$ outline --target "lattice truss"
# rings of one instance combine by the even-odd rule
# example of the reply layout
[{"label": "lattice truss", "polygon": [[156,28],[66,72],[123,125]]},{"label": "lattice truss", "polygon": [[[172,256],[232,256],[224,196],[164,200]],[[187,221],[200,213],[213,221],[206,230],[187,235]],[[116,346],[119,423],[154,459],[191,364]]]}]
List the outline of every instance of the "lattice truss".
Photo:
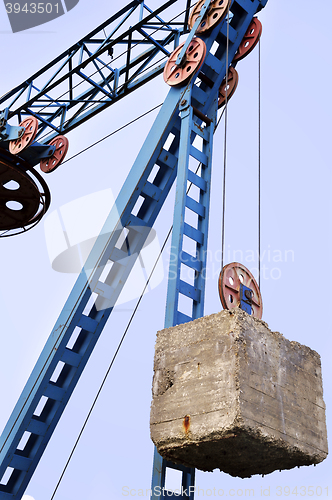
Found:
[{"label": "lattice truss", "polygon": [[34,116],[40,121],[36,140],[42,143],[47,142],[58,134],[65,134],[155,77],[162,73],[167,59],[179,42],[180,36],[186,31],[190,1],[187,1],[187,7],[183,13],[183,0],[170,0],[156,10],[151,9],[141,0],[134,0],[43,68],[0,98],[0,109],[9,109],[8,119],[17,116],[18,123],[12,122],[13,126],[19,124],[27,115]]}]

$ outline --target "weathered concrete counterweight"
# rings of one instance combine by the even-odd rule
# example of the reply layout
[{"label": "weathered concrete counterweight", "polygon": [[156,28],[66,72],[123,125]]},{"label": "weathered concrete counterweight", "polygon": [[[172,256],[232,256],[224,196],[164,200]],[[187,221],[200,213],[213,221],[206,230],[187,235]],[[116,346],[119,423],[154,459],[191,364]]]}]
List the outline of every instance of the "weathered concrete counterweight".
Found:
[{"label": "weathered concrete counterweight", "polygon": [[150,429],[152,439],[161,455],[166,459],[205,471],[210,471],[217,468],[234,476],[247,477],[256,474],[266,474],[278,469],[288,469],[298,466],[316,464],[325,459],[328,453],[320,358],[317,353],[304,345],[286,340],[280,333],[271,332],[266,323],[238,310],[225,311],[158,332],[156,344]]}]

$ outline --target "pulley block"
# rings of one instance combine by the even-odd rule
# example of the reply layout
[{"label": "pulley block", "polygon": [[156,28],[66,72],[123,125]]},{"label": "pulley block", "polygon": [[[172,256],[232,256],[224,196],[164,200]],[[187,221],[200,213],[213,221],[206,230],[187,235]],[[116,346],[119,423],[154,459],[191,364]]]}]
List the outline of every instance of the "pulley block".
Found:
[{"label": "pulley block", "polygon": [[65,157],[68,150],[69,144],[68,140],[65,136],[59,135],[52,139],[49,143],[50,146],[55,146],[55,150],[51,156],[47,158],[42,159],[40,162],[40,166],[41,170],[45,173],[49,173],[54,171],[61,164]]},{"label": "pulley block", "polygon": [[206,54],[206,46],[204,41],[199,38],[195,37],[191,42],[185,54],[184,62],[180,66],[176,65],[176,60],[182,49],[184,43],[178,46],[168,59],[164,69],[164,81],[171,86],[175,86],[183,84],[187,82],[193,74],[197,72],[203,64]]},{"label": "pulley block", "polygon": [[261,320],[263,310],[261,294],[257,283],[251,272],[242,264],[235,262],[226,265],[222,270],[219,277],[219,293],[221,302],[224,309],[230,310],[236,308],[241,307],[241,300],[251,305],[251,315]]},{"label": "pulley block", "polygon": [[259,41],[262,31],[262,23],[256,18],[254,18],[249,26],[247,31],[244,36],[238,50],[233,58],[233,62],[237,62],[247,56],[255,47]]},{"label": "pulley block", "polygon": [[237,87],[239,78],[238,73],[234,67],[230,66],[228,72],[227,85],[227,89],[226,86],[226,79],[225,77],[219,89],[218,105],[218,109],[225,105],[226,101],[226,92],[227,94],[227,100],[229,100],[233,95],[234,94]]},{"label": "pulley block", "polygon": [[33,141],[37,133],[38,129],[38,119],[33,116],[29,116],[22,121],[19,125],[20,127],[24,127],[24,131],[22,135],[17,139],[9,141],[9,149],[10,153],[16,155],[28,147]]},{"label": "pulley block", "polygon": [[[206,32],[214,27],[222,21],[226,16],[232,0],[211,0],[210,4],[196,32],[198,34]],[[200,0],[194,7],[190,15],[188,24],[190,29],[192,29],[198,17],[205,2],[205,0]]]},{"label": "pulley block", "polygon": [[0,237],[10,236],[24,232],[31,228],[39,222],[49,207],[50,203],[50,193],[47,185],[40,175],[35,170],[29,170],[30,166],[25,160],[13,155],[7,151],[0,148]]}]

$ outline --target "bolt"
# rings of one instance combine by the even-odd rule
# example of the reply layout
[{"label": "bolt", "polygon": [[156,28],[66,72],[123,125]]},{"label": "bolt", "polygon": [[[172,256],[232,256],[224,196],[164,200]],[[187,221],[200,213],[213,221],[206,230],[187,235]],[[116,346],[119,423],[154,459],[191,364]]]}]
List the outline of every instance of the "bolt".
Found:
[{"label": "bolt", "polygon": [[18,133],[18,137],[22,137],[25,131],[25,128],[21,128]]},{"label": "bolt", "polygon": [[253,293],[252,292],[251,290],[245,290],[245,297],[249,300],[253,299],[252,298]]},{"label": "bolt", "polygon": [[180,106],[183,106],[187,104],[187,100],[183,99],[180,104],[182,105]]}]

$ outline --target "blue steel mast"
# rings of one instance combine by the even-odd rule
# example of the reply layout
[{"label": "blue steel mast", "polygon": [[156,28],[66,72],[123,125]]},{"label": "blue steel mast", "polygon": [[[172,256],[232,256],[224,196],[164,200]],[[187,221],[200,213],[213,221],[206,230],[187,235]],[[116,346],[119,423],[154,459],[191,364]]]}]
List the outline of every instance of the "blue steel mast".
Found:
[{"label": "blue steel mast", "polygon": [[[203,315],[205,282],[204,277],[207,244],[213,134],[215,129],[219,88],[228,70],[226,61],[231,62],[256,12],[266,5],[267,0],[233,0],[230,8],[232,17],[228,28],[226,19],[207,34],[199,35],[206,45],[206,56],[198,75],[193,75],[187,83],[171,89],[145,141],[96,242],[59,317],[27,383],[0,438],[0,476],[11,473],[7,483],[0,485],[0,500],[17,500],[21,498],[29,482],[106,323],[113,310],[122,289],[174,182],[177,177],[172,253],[167,299],[165,327],[193,320]],[[155,452],[152,487],[164,488],[166,467],[176,468],[183,472],[182,484],[190,490],[193,499],[194,470],[165,461]],[[191,300],[191,312],[182,313],[179,303],[181,295]],[[183,247],[184,235],[194,242],[195,250],[191,253]],[[188,181],[198,189],[198,197],[192,197],[187,191]],[[188,210],[195,214],[196,223],[189,223],[185,217]],[[188,273],[180,274],[184,266],[194,271],[193,276]],[[106,276],[102,273],[109,262],[113,264]],[[190,156],[197,162],[199,168],[193,169]],[[229,34],[229,53],[226,57],[227,33]],[[60,362],[62,367],[59,375],[57,368]]]}]

